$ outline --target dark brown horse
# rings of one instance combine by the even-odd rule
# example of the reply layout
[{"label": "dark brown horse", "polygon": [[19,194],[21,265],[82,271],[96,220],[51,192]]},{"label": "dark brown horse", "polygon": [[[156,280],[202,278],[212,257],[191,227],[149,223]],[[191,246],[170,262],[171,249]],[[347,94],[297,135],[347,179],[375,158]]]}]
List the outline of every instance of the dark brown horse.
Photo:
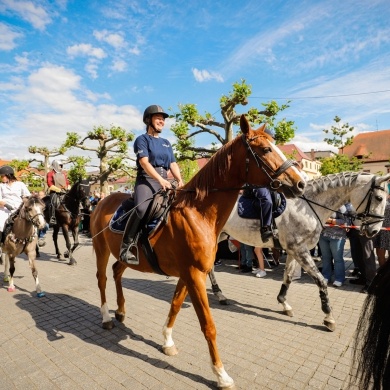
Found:
[{"label": "dark brown horse", "polygon": [[[58,236],[59,230],[61,227],[66,244],[67,251],[64,253],[64,257],[69,258],[69,265],[75,265],[77,263],[73,256],[73,253],[79,244],[79,225],[82,217],[81,208],[89,208],[90,202],[88,197],[89,189],[89,184],[80,180],[73,185],[69,191],[61,196],[60,206],[55,210],[55,214],[57,223],[53,227],[53,238],[56,254],[58,259],[61,260],[62,256],[58,246]],[[47,222],[50,219],[48,207],[46,209],[45,215]],[[50,201],[49,196],[44,198],[46,205]],[[73,240],[73,247],[70,238],[70,233],[72,234]]]},{"label": "dark brown horse", "polygon": [[24,252],[27,255],[29,263],[35,282],[35,286],[38,298],[45,295],[41,288],[38,278],[38,272],[35,264],[36,256],[36,247],[38,239],[38,229],[44,228],[46,224],[44,217],[44,211],[45,205],[36,195],[31,197],[25,198],[14,219],[12,227],[9,233],[6,237],[2,249],[5,256],[5,266],[4,279],[9,278],[9,282],[8,291],[11,292],[15,291],[15,287],[13,279],[15,268],[15,257]]},{"label": "dark brown horse", "polygon": [[[304,182],[293,162],[287,159],[264,132],[264,127],[253,131],[243,115],[240,122],[242,134],[221,148],[187,185],[178,190],[166,224],[161,224],[152,234],[150,240],[163,273],[179,278],[169,314],[163,329],[164,335],[163,352],[169,356],[177,353],[172,337],[173,326],[184,299],[189,293],[201,327],[208,344],[213,370],[217,377],[218,387],[224,389],[234,389],[234,381],[226,372],[221,361],[216,342],[216,328],[210,311],[206,289],[206,278],[213,265],[217,248],[217,238],[226,222],[235,203],[240,189],[244,184],[259,185],[270,185],[284,191],[288,197],[302,195],[305,186]],[[106,270],[110,254],[118,258],[122,236],[111,231],[108,227],[111,217],[128,194],[113,194],[99,202],[91,217],[91,231],[97,262],[97,276],[101,297],[101,311],[103,318],[103,328],[110,329],[113,325],[106,299]],[[125,318],[125,301],[122,288],[121,277],[128,266],[117,260],[113,265],[118,307],[114,315],[118,321],[123,322]],[[129,267],[142,272],[154,272],[141,248],[139,250],[140,264]]]}]

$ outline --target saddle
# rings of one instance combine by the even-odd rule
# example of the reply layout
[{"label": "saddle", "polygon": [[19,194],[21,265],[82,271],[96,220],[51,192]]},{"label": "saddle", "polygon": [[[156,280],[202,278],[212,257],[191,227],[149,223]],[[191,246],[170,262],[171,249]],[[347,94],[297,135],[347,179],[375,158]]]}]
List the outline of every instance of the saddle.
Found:
[{"label": "saddle", "polygon": [[[154,196],[142,221],[140,226],[139,239],[146,258],[155,273],[162,275],[166,275],[159,266],[157,257],[150,243],[149,237],[157,230],[162,223],[165,224],[168,218],[170,208],[175,198],[175,191],[158,191]],[[132,213],[136,212],[135,204],[133,195],[132,194],[126,199],[125,199],[116,211],[110,221],[109,226],[110,230],[116,233],[123,234],[126,226],[126,224]],[[176,180],[171,182],[174,189],[176,188],[177,184]]]}]

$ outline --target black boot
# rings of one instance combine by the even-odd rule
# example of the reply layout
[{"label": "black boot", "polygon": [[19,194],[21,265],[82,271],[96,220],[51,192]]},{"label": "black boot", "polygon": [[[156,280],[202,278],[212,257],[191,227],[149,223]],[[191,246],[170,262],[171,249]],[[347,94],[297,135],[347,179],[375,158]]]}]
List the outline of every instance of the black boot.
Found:
[{"label": "black boot", "polygon": [[271,237],[272,239],[273,235],[272,231],[271,226],[265,226],[261,228],[261,238],[263,242],[264,243],[268,242]]},{"label": "black boot", "polygon": [[57,224],[55,214],[55,208],[53,204],[52,205],[51,203],[49,212],[50,218],[49,223],[50,227],[51,227]]},{"label": "black boot", "polygon": [[[139,218],[137,212],[134,210],[131,214],[127,222],[123,236],[121,245],[120,252],[119,260],[129,265],[137,265],[139,264],[137,244],[139,233],[139,227],[141,223],[142,219]],[[135,249],[136,254],[132,253],[132,248],[136,248]]]}]

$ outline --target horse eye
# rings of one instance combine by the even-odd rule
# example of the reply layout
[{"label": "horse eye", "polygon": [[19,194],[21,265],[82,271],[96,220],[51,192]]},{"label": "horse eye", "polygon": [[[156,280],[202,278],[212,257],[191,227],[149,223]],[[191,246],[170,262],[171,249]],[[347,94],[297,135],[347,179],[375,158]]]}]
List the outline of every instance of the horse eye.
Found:
[{"label": "horse eye", "polygon": [[270,147],[267,147],[263,148],[264,155],[265,154],[271,152],[272,149]]},{"label": "horse eye", "polygon": [[383,200],[383,197],[378,195],[374,198],[376,198],[376,200],[381,201]]}]

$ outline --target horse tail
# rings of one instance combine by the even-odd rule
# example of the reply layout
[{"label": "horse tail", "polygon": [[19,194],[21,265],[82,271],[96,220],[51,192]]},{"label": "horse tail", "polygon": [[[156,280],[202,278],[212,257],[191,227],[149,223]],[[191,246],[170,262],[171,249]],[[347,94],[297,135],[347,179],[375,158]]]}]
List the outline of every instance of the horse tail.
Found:
[{"label": "horse tail", "polygon": [[375,390],[390,389],[390,291],[390,261],[387,261],[378,271],[368,290],[368,295],[364,303],[360,316],[355,334],[354,342],[353,359],[351,370],[351,382],[357,382],[360,389],[370,389]]}]

